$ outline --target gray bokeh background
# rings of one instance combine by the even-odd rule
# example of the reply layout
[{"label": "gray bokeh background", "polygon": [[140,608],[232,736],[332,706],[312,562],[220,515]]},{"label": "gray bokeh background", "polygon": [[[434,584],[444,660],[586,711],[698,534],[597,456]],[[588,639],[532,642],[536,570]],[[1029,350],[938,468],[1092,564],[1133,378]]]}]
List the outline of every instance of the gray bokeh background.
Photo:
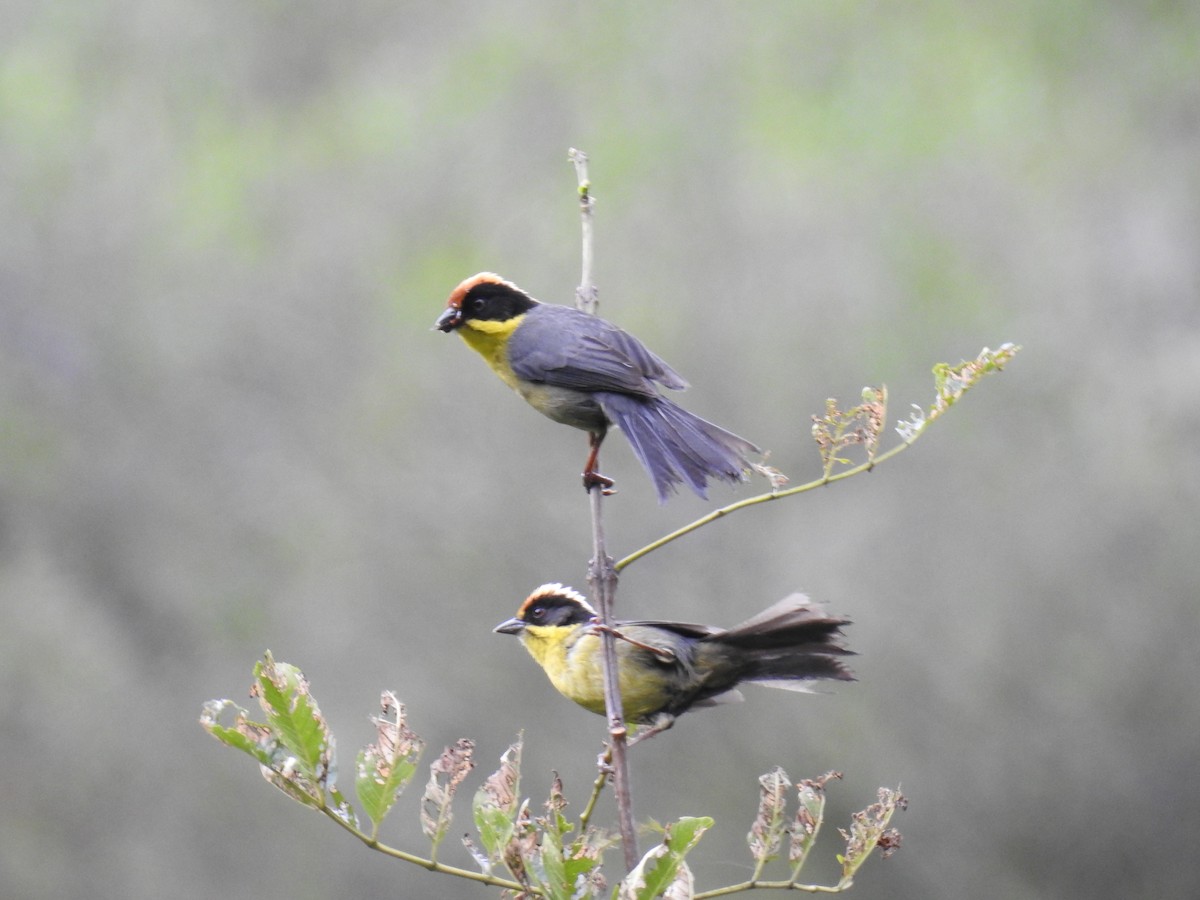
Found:
[{"label": "gray bokeh background", "polygon": [[[747,703],[693,716],[634,754],[639,819],[710,813],[719,820],[694,861],[703,888],[744,879],[758,774],[779,763],[796,779],[840,768],[829,815],[838,824],[888,783],[910,795],[901,853],[862,871],[855,897],[1170,897],[1194,892],[1200,872],[1189,846],[1200,825],[1197,517],[1200,513],[1200,13],[1187,3],[867,4],[138,2],[51,4],[12,0],[0,12],[0,887],[3,897],[465,897],[490,892],[382,859],[265,784],[250,761],[218,746],[196,724],[204,699],[243,694],[262,650],[303,667],[338,736],[346,771],[382,688],[395,688],[432,749],[469,734],[485,767],[524,729],[526,793],[539,801],[555,769],[580,810],[603,723],[558,698],[516,643],[490,632],[541,581],[583,582],[590,543],[587,507],[577,479],[586,440],[524,408],[458,340],[428,330],[451,286],[478,269],[496,269],[544,299],[570,303],[578,272],[578,224],[568,146],[591,154],[602,313],[638,334],[693,381],[685,404],[761,444],[796,482],[819,473],[807,418],[831,395],[853,400],[865,383],[888,383],[894,420],[933,398],[929,368],[1011,340],[1026,348],[1006,373],[986,381],[912,449],[869,476],[725,520],[635,565],[621,582],[621,613],[732,624],[796,588],[851,616],[858,682],[815,697],[752,689]],[[618,436],[604,460],[622,490],[607,507],[612,550],[622,555],[711,508],[689,496],[662,507]],[[385,829],[389,842],[420,850],[414,789]],[[831,841],[808,876],[834,878]],[[452,836],[444,858],[470,864]],[[748,494],[717,487],[717,502]]]}]

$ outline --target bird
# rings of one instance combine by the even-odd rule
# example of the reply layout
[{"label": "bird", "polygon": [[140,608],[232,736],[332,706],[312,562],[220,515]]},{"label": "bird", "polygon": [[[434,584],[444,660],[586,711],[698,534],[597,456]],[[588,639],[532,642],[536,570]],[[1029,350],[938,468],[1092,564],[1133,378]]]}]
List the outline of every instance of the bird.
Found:
[{"label": "bird", "polygon": [[762,453],[754,444],[691,413],[662,395],[657,386],[680,391],[689,384],[671,367],[630,334],[603,319],[568,306],[540,302],[514,284],[491,272],[481,272],[462,281],[451,293],[433,328],[448,333],[456,330],[506,384],[549,419],[589,432],[589,452],[582,475],[585,489],[601,488],[611,494],[612,480],[597,472],[599,448],[610,426],[616,425],[625,435],[654,484],[661,504],[683,483],[705,500],[709,478],[734,483],[745,481],[750,455]]},{"label": "bird", "polygon": [[[810,682],[824,679],[851,681],[855,678],[842,659],[853,653],[842,644],[842,629],[850,620],[831,616],[801,593],[794,593],[733,628],[651,620],[614,622],[622,710],[627,721],[647,728],[634,735],[634,742],[668,729],[679,715],[689,710],[743,699],[736,686],[749,682],[802,691],[811,690]],[[605,714],[601,635],[603,628],[595,610],[579,592],[558,582],[538,586],[522,603],[516,615],[495,627],[494,632],[517,636],[560,694],[594,713]]]}]

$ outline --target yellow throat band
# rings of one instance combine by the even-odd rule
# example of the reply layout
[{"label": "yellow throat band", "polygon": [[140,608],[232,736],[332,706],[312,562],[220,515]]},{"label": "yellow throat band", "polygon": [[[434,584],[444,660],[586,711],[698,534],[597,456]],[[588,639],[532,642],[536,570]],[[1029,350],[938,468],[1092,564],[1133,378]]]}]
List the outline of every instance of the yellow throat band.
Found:
[{"label": "yellow throat band", "polygon": [[490,367],[510,388],[517,389],[517,379],[509,364],[506,349],[508,339],[525,318],[525,313],[504,321],[472,320],[464,323],[458,330],[465,342],[482,356]]}]

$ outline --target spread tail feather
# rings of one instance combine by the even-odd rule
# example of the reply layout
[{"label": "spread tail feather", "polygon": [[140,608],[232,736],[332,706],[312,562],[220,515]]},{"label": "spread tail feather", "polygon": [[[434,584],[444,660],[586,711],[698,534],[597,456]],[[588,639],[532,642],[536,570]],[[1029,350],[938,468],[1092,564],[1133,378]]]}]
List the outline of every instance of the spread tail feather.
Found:
[{"label": "spread tail feather", "polygon": [[803,690],[803,686],[794,682],[814,679],[855,680],[841,658],[854,654],[842,644],[842,627],[850,623],[848,619],[827,615],[821,606],[810,603],[803,594],[793,594],[732,629],[712,636],[710,640],[741,651],[747,671],[741,676],[743,680]]},{"label": "spread tail feather", "polygon": [[664,397],[658,396],[649,398],[604,392],[596,394],[606,414],[625,434],[638,458],[654,482],[660,502],[664,502],[682,482],[705,500],[708,478],[716,478],[732,483],[745,481],[749,454],[762,452],[751,443],[691,413]]}]

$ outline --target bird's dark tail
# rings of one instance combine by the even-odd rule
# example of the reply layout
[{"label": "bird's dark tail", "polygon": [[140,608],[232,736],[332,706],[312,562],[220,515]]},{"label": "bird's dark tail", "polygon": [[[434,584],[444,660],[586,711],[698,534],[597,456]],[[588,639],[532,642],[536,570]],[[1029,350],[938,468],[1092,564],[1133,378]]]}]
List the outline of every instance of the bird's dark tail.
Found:
[{"label": "bird's dark tail", "polygon": [[713,635],[706,640],[728,649],[727,657],[738,660],[741,669],[738,680],[760,682],[791,689],[806,690],[804,682],[818,679],[855,680],[842,660],[853,653],[841,643],[843,625],[850,624],[848,619],[828,616],[821,606],[810,603],[803,594],[793,594],[736,627]]},{"label": "bird's dark tail", "polygon": [[650,398],[602,392],[596,395],[606,414],[625,434],[638,458],[653,480],[660,502],[665,502],[680,483],[687,484],[696,494],[705,499],[708,478],[717,478],[732,483],[745,481],[749,455],[762,452],[755,445],[689,412],[661,395]]}]

